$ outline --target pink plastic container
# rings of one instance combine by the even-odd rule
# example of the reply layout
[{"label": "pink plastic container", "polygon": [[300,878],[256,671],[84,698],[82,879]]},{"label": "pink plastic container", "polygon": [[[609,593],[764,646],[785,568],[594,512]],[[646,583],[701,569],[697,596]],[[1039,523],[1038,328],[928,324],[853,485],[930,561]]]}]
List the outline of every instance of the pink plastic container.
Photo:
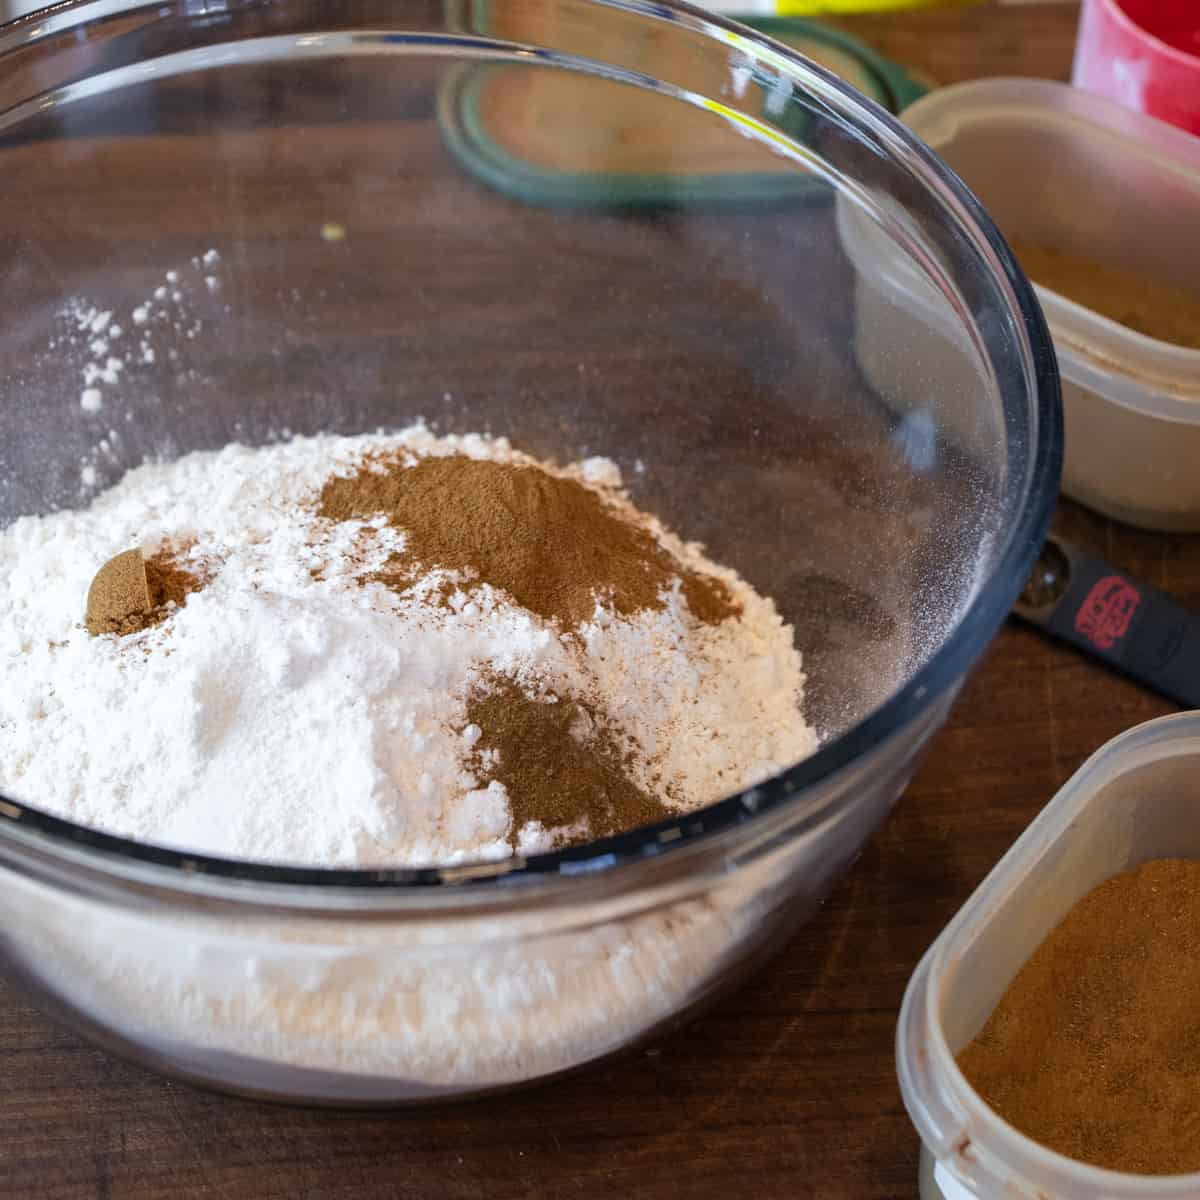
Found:
[{"label": "pink plastic container", "polygon": [[1200,0],[1084,0],[1075,54],[1072,82],[1076,87],[1102,94],[1128,107],[1163,120],[1200,135]]}]

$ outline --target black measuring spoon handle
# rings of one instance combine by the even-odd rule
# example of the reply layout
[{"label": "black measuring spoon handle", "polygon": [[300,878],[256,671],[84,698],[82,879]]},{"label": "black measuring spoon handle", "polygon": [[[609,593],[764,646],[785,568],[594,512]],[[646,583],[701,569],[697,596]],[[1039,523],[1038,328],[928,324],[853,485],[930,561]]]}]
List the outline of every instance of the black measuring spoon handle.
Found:
[{"label": "black measuring spoon handle", "polygon": [[1190,612],[1168,594],[1126,574],[1100,558],[1086,554],[1053,536],[1047,540],[1034,570],[1013,609],[1017,615],[1056,637],[1069,643],[1187,708],[1200,708],[1200,615]]}]

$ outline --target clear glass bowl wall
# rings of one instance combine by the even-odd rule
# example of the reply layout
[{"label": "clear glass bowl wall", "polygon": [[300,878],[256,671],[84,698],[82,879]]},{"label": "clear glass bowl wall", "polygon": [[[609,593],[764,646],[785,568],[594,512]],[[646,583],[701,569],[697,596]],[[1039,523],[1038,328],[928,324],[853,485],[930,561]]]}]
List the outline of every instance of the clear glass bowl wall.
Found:
[{"label": "clear glass bowl wall", "polygon": [[[1039,545],[1056,489],[1061,434],[1054,362],[1034,297],[974,200],[910,135],[829,75],[746,31],[671,5],[547,0],[441,7],[424,3],[98,3],[50,9],[0,29],[0,520],[80,504],[145,458],[319,431],[354,433],[425,417],[443,431],[493,430],[548,458],[607,453],[624,468],[634,497],[776,599],[807,658],[809,715],[823,734],[820,752],[773,781],[676,822],[555,856],[450,871],[320,872],[201,860],[88,832],[38,813],[36,796],[0,800],[0,944],[6,966],[41,1002],[105,1044],[184,1077],[255,1093],[313,1101],[410,1102],[526,1083],[601,1057],[676,1020],[770,952],[820,901],[894,803],[968,669],[1007,612]],[[81,362],[58,341],[72,299],[128,316],[177,270],[191,317],[150,360],[130,364],[98,415],[80,409]],[[856,362],[856,275],[834,216],[848,205],[935,285],[938,312],[899,313],[894,351],[867,383]],[[220,256],[215,290],[203,283],[207,251]]]}]

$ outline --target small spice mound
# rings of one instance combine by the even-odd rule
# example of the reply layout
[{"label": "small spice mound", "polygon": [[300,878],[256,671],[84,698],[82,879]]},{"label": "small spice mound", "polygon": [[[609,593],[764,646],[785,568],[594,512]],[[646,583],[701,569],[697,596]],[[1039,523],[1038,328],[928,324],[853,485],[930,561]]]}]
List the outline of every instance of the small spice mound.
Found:
[{"label": "small spice mound", "polygon": [[86,624],[89,633],[93,635],[118,631],[124,623],[135,620],[149,612],[151,605],[146,566],[140,549],[132,549],[114,556],[99,569],[90,585],[87,597]]},{"label": "small spice mound", "polygon": [[1130,329],[1156,339],[1187,348],[1200,349],[1200,294],[1074,253],[1013,238],[1013,250],[1026,273],[1037,283]]},{"label": "small spice mound", "polygon": [[1158,860],[1112,878],[1081,900],[1024,965],[979,1035],[959,1056],[958,1063],[975,1090],[1010,1124],[1058,1153],[1105,1168],[1141,1174],[1174,1174],[1200,1170],[1200,1000],[1200,861]]},{"label": "small spice mound", "polygon": [[[678,579],[691,614],[704,623],[715,624],[741,611],[723,581],[681,567],[648,530],[628,519],[598,491],[572,479],[556,476],[539,467],[452,456],[367,462],[353,476],[329,478],[320,495],[319,514],[336,522],[382,515],[408,536],[404,558],[422,566],[477,574],[480,580],[507,592],[521,607],[573,629],[593,616],[597,596],[606,598],[620,615],[665,607],[661,594]],[[398,586],[404,572],[380,577]]]},{"label": "small spice mound", "polygon": [[637,786],[629,777],[620,736],[590,704],[575,699],[540,700],[529,697],[510,678],[491,679],[469,699],[466,719],[482,732],[472,751],[470,766],[480,776],[505,785],[513,817],[508,839],[515,849],[520,831],[529,822],[539,822],[546,830],[588,825],[571,840],[581,842],[663,820],[669,813],[660,802]]},{"label": "small spice mound", "polygon": [[146,560],[137,549],[122,553],[105,564],[96,575],[88,592],[86,627],[92,636],[104,634],[129,635],[160,624],[193,593],[203,587],[204,579],[179,565],[177,552],[164,548]]},{"label": "small spice mound", "polygon": [[146,561],[146,574],[152,602],[156,609],[168,609],[172,606],[181,607],[188,596],[202,588],[204,581],[202,577],[180,566],[177,552],[161,550]]}]

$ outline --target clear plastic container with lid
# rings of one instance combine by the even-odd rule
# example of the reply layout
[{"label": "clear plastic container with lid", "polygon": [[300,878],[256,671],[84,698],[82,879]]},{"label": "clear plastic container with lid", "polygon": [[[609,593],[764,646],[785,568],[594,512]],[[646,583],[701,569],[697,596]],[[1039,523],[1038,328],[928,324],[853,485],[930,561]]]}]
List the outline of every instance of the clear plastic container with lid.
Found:
[{"label": "clear plastic container with lid", "polygon": [[953,1058],[978,1033],[1021,967],[1050,932],[1085,895],[1113,875],[1160,857],[1200,858],[1200,712],[1190,712],[1142,724],[1105,745],[1080,768],[988,876],[926,953],[909,983],[901,1011],[897,1036],[897,1063],[903,1100],[922,1140],[920,1191],[923,1200],[987,1200],[1016,1198],[1070,1200],[1182,1200],[1200,1195],[1200,1175],[1142,1176],[1104,1170],[1071,1160],[1031,1141],[998,1116],[970,1086]]},{"label": "clear plastic container with lid", "polygon": [[[1010,78],[978,81],[937,90],[906,109],[901,118],[953,168],[984,204],[1005,236],[1047,245],[1196,292],[1200,281],[1200,139],[1103,98],[1048,81]],[[1053,337],[1062,378],[1066,433],[1063,491],[1118,520],[1149,528],[1200,531],[1200,351],[1157,341],[1039,285],[1037,292]],[[859,269],[857,355],[869,379],[886,377],[898,407],[919,407],[929,393],[928,362],[944,348],[913,325],[913,312],[933,312],[943,301],[916,272],[844,206],[840,228],[847,251]],[[909,363],[905,373],[895,367],[899,344]],[[897,395],[894,383],[903,374],[906,387]]]}]

